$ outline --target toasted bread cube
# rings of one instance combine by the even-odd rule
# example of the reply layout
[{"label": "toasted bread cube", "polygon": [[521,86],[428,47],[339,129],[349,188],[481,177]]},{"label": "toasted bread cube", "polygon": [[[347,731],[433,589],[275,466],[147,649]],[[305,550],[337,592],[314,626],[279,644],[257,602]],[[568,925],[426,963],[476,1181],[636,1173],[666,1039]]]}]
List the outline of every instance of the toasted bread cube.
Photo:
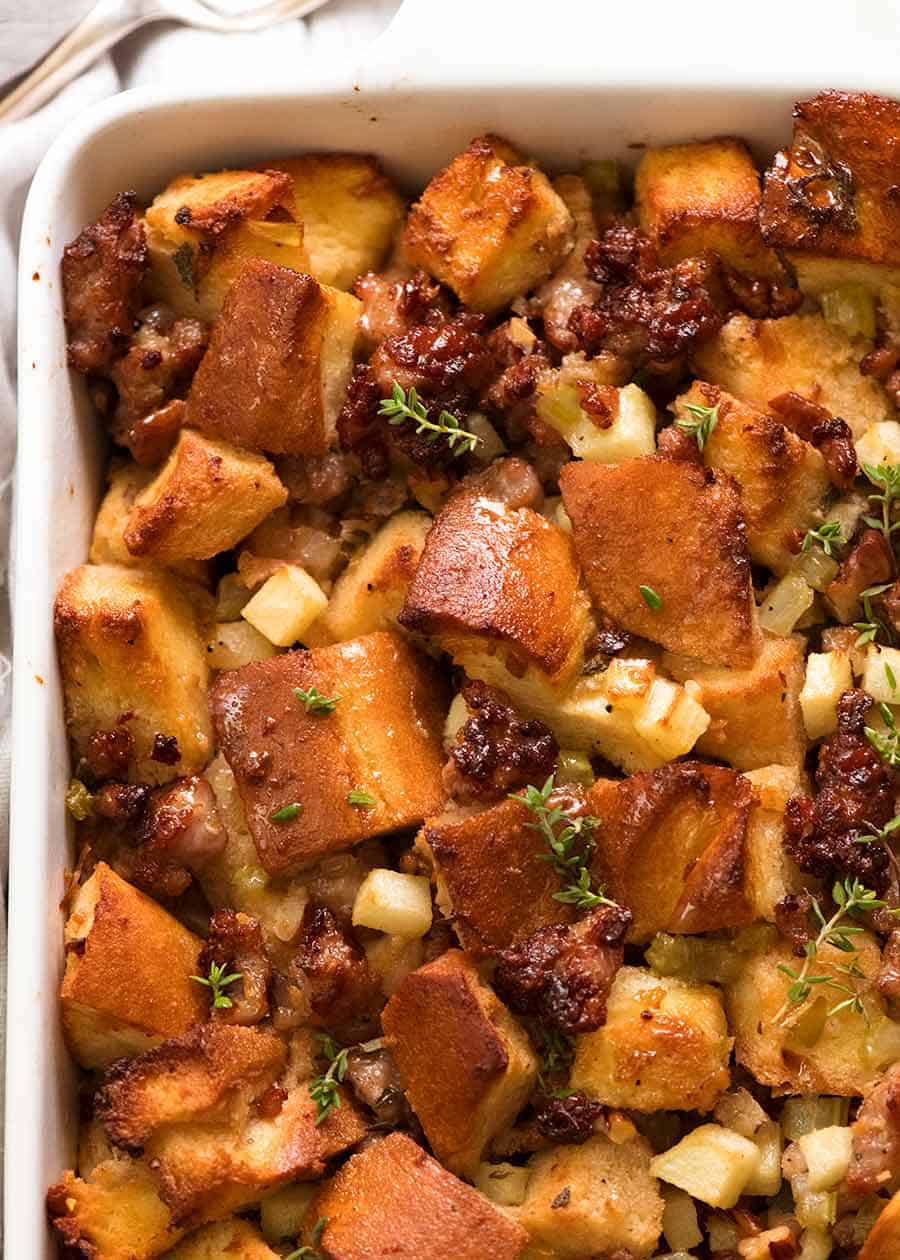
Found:
[{"label": "toasted bread cube", "polygon": [[473,1178],[489,1140],[513,1121],[526,1102],[536,1079],[538,1065],[527,1036],[463,952],[451,949],[434,961],[408,975],[386,1005],[381,1019],[387,1045],[396,1060],[408,1099],[438,1157],[453,1172]]},{"label": "toasted bread cube", "polygon": [[633,917],[627,939],[632,942],[645,943],[659,932],[691,934],[737,927],[752,921],[753,913],[746,890],[746,845],[750,816],[758,798],[749,781],[731,769],[683,761],[619,781],[599,780],[589,793],[589,813],[600,820],[592,862],[595,880],[606,887],[610,896],[631,910]]},{"label": "toasted bread cube", "polygon": [[504,141],[492,135],[479,138],[432,179],[409,213],[403,239],[406,258],[450,287],[467,307],[487,313],[497,311],[517,296],[525,294],[550,275],[572,248],[573,220],[565,204],[539,170],[522,162],[520,156]]},{"label": "toasted bread cube", "polygon": [[720,478],[708,483],[703,471],[690,464],[652,455],[613,466],[574,462],[565,466],[559,476],[564,505],[572,522],[574,543],[593,601],[608,616],[628,630],[675,651],[689,653],[712,664],[749,667],[755,658],[758,638],[740,500],[732,484]]},{"label": "toasted bread cube", "polygon": [[545,858],[546,848],[541,836],[529,825],[533,820],[525,806],[509,799],[465,818],[440,818],[428,821],[416,844],[431,857],[439,906],[451,921],[463,947],[475,956],[492,954],[516,944],[544,926],[572,921],[572,910],[553,898],[560,889],[559,878]]},{"label": "toasted bread cube", "polygon": [[70,1050],[82,1067],[103,1067],[119,1058],[139,1054],[166,1038],[179,1035],[206,1016],[207,1006],[201,987],[190,978],[195,973],[202,942],[161,907],[116,874],[102,861],[76,894],[66,928],[66,968],[60,992],[63,1025]]},{"label": "toasted bread cube", "polygon": [[660,667],[681,683],[694,682],[698,690],[697,699],[711,718],[709,724],[697,741],[697,752],[723,760],[739,770],[755,769],[772,764],[801,766],[806,752],[806,740],[799,695],[803,686],[805,642],[800,636],[774,637],[766,635],[762,639],[758,656],[750,669],[728,669],[711,666],[671,653],[664,653]]},{"label": "toasted bread cube", "polygon": [[847,422],[857,440],[873,424],[895,418],[893,406],[883,387],[871,376],[863,376],[859,369],[861,348],[841,330],[816,314],[793,315],[773,320],[755,320],[741,314],[733,315],[716,336],[698,347],[693,358],[695,371],[703,380],[720,386],[730,394],[764,412],[770,400],[790,390],[815,401]]},{"label": "toasted bread cube", "polygon": [[258,1230],[250,1222],[236,1217],[199,1228],[182,1241],[166,1256],[166,1260],[221,1260],[224,1256],[229,1260],[279,1260],[279,1255],[270,1248]]},{"label": "toasted bread cube", "polygon": [[352,913],[352,924],[400,937],[422,937],[431,929],[433,919],[430,886],[427,878],[386,869],[373,869],[366,876],[355,897]]},{"label": "toasted bread cube", "polygon": [[[55,603],[55,629],[62,673],[69,733],[76,759],[90,754],[92,736],[123,727],[130,735],[127,775],[130,782],[160,783],[201,770],[208,760],[211,747],[211,733],[206,700],[207,663],[193,608],[175,579],[160,572],[109,565],[86,565],[72,571],[63,578]],[[173,765],[154,758],[158,738],[176,739],[179,757]]]},{"label": "toasted bread cube", "polygon": [[[445,689],[433,666],[396,635],[380,632],[324,648],[289,653],[219,675],[211,691],[211,705],[219,744],[235,776],[262,867],[271,875],[307,864],[327,853],[392,830],[417,825],[443,805],[441,729],[446,707]],[[294,690],[314,687],[322,697],[338,698],[332,712],[309,712]],[[377,803],[364,809],[349,803],[348,794],[362,790],[369,792]]]},{"label": "toasted bread cube", "polygon": [[734,1206],[757,1171],[759,1160],[759,1149],[753,1141],[717,1124],[706,1124],[694,1130],[673,1147],[653,1159],[650,1166],[653,1174],[713,1207],[726,1209]]},{"label": "toasted bread cube", "polygon": [[398,617],[423,550],[433,520],[425,512],[403,511],[390,518],[367,544],[363,546],[336,581],[318,628],[336,642],[378,630],[396,629]]},{"label": "toasted bread cube", "polygon": [[752,560],[784,575],[796,558],[786,542],[795,530],[803,534],[821,521],[824,502],[831,489],[822,455],[814,447],[770,417],[723,392],[719,387],[697,382],[675,402],[676,418],[691,419],[685,405],[694,404],[717,408],[717,421],[704,446],[703,459],[707,466],[735,478],[740,488],[749,552]]},{"label": "toasted bread cube", "polygon": [[526,1199],[514,1214],[537,1244],[548,1246],[553,1255],[578,1260],[588,1255],[609,1254],[620,1250],[637,1258],[654,1254],[662,1226],[664,1204],[650,1169],[652,1151],[648,1142],[640,1137],[616,1145],[608,1137],[599,1135],[580,1145],[554,1146],[532,1157]]},{"label": "toasted bread cube", "polygon": [[602,360],[586,360],[582,354],[570,354],[565,357],[559,369],[546,369],[538,379],[535,408],[538,418],[560,433],[576,457],[599,463],[619,463],[625,460],[653,453],[656,448],[656,410],[651,400],[639,386],[632,384],[619,388],[608,380],[609,374]]},{"label": "toasted bread cube", "polygon": [[246,260],[257,258],[297,271],[308,271],[309,264],[302,223],[296,213],[291,180],[285,172],[243,170],[179,176],[151,203],[144,217],[151,268],[148,285],[152,294],[180,314],[211,321],[220,314],[226,293]]},{"label": "toasted bread cube", "polygon": [[617,973],[608,999],[606,1024],[595,1032],[578,1036],[570,1086],[608,1105],[648,1112],[659,1110],[687,1110],[710,1111],[730,1082],[729,1065],[731,1042],[719,992],[710,985],[692,984],[670,977],[659,977],[644,969],[626,966]]},{"label": "toasted bread cube", "polygon": [[525,666],[534,666],[553,686],[573,680],[580,667],[589,627],[589,605],[581,586],[572,543],[563,531],[529,508],[513,508],[473,493],[461,493],[451,498],[433,524],[399,619],[402,626],[435,639],[459,664],[472,653],[498,647],[521,675]]},{"label": "toasted bread cube", "polygon": [[276,646],[287,647],[302,639],[305,633],[325,609],[328,599],[318,584],[301,566],[286,564],[269,577],[243,608],[241,616]]},{"label": "toasted bread cube", "polygon": [[275,1081],[285,1064],[285,1045],[276,1034],[251,1027],[212,1022],[196,1025],[187,1034],[171,1039],[125,1063],[117,1063],[107,1074],[102,1087],[95,1096],[96,1113],[110,1142],[138,1155],[161,1128],[212,1115],[235,1093],[248,1090],[254,1098]]},{"label": "toasted bread cube", "polygon": [[648,149],[639,163],[634,180],[640,228],[657,244],[661,261],[669,265],[710,249],[737,271],[773,280],[786,279],[784,269],[774,251],[763,244],[758,218],[761,196],[759,177],[746,143],[733,137]]},{"label": "toasted bread cube", "polygon": [[[821,997],[815,989],[809,1001],[793,1006],[786,998],[791,979],[780,970],[783,965],[797,970],[797,961],[788,942],[780,942],[746,956],[740,974],[726,989],[729,1024],[735,1036],[735,1058],[762,1084],[769,1086],[775,1094],[796,1093],[819,1093],[846,1096],[865,1093],[878,1080],[877,1059],[867,1051],[870,1023],[878,1023],[884,1012],[876,982],[881,952],[874,936],[867,932],[852,937],[858,965],[863,975],[856,983],[867,1018],[847,1008],[829,1017],[827,1009],[836,1004],[828,993]],[[848,956],[828,944],[819,946],[815,966],[816,974],[834,974],[840,983],[844,979],[832,969],[846,961]]]},{"label": "toasted bread cube", "polygon": [[893,1260],[900,1250],[900,1191],[897,1191],[882,1210],[864,1243],[859,1255],[859,1260]]},{"label": "toasted bread cube", "polygon": [[784,813],[789,798],[805,789],[806,782],[799,766],[772,765],[748,772],[745,776],[752,784],[759,798],[759,803],[751,812],[745,845],[745,892],[757,919],[776,922],[776,906],[788,895],[804,888],[804,879],[784,849]]},{"label": "toasted bread cube", "polygon": [[208,348],[195,376],[186,402],[185,425],[237,445],[270,452],[313,455],[326,453],[335,438],[335,425],[351,370],[361,303],[354,296],[324,286],[309,276],[260,260],[246,262],[228,293],[221,316],[213,328]]},{"label": "toasted bread cube", "polygon": [[48,1192],[47,1201],[50,1218],[64,1248],[74,1255],[89,1255],[94,1260],[149,1260],[169,1250],[186,1231],[172,1223],[170,1211],[160,1197],[155,1176],[144,1164],[121,1156],[105,1160],[92,1171],[89,1179],[82,1179],[69,1169]]},{"label": "toasted bread cube", "polygon": [[800,700],[806,732],[810,740],[818,740],[834,733],[837,729],[837,708],[841,695],[854,686],[849,652],[834,650],[822,653],[810,653],[807,659],[804,685],[800,695]]},{"label": "toasted bread cube", "polygon": [[795,106],[792,147],[777,153],[766,176],[761,219],[762,231],[768,243],[785,252],[805,293],[816,296],[849,284],[862,286],[896,310],[900,293],[900,207],[893,192],[898,157],[897,137],[900,132],[900,105],[894,100],[862,92],[825,91]]},{"label": "toasted bread cube", "polygon": [[309,258],[309,272],[320,282],[338,289],[349,290],[357,276],[380,268],[400,228],[403,215],[403,201],[375,158],[367,155],[333,153],[329,154],[309,154],[272,163],[269,169],[286,172],[292,179],[295,212],[303,227],[303,243]]},{"label": "toasted bread cube", "polygon": [[404,1133],[394,1132],[350,1157],[330,1182],[324,1185],[309,1214],[310,1228],[317,1220],[326,1220],[321,1236],[322,1249],[333,1260],[368,1260],[392,1254],[416,1260],[484,1260],[519,1260],[528,1241],[524,1229],[475,1190],[451,1174]]},{"label": "toasted bread cube", "polygon": [[172,453],[156,477],[136,496],[123,535],[130,554],[161,564],[207,559],[232,548],[251,532],[268,514],[284,504],[288,495],[270,462],[261,456],[204,436],[192,430],[182,429]]},{"label": "toasted bread cube", "polygon": [[900,424],[896,421],[885,421],[874,425],[855,443],[857,456],[860,465],[869,464],[876,466],[880,464],[895,465],[900,463]]}]

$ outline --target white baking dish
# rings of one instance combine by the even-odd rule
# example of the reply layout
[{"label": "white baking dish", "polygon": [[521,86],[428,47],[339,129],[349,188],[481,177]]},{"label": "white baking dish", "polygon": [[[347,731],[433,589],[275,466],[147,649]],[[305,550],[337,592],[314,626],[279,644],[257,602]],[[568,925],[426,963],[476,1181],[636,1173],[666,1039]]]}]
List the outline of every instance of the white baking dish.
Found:
[{"label": "white baking dish", "polygon": [[[550,34],[528,30],[529,12],[497,1],[457,0],[453,29],[432,28],[441,11],[429,0],[410,0],[357,77],[323,78],[294,95],[185,99],[169,93],[127,93],[89,112],[58,140],[38,171],[28,203],[21,241],[19,390],[20,424],[14,571],[15,635],[5,1206],[6,1254],[11,1260],[32,1260],[53,1254],[44,1217],[44,1189],[73,1158],[76,1114],[75,1078],[60,1036],[55,997],[62,966],[60,898],[70,853],[63,799],[68,767],[51,619],[54,592],[61,574],[84,560],[101,480],[103,445],[82,384],[66,368],[59,279],[60,250],[122,188],[149,196],[176,173],[312,149],[374,151],[404,184],[413,189],[473,136],[487,129],[507,135],[553,168],[570,167],[587,157],[634,157],[630,144],[736,132],[767,152],[788,135],[792,101],[822,86],[851,86],[891,92],[891,75],[869,60],[868,73],[847,73],[808,59],[806,72],[773,69],[771,46],[765,61],[748,58],[741,74],[725,68],[726,58],[666,70],[677,29],[648,45],[611,38],[608,23],[592,36],[588,8],[579,0],[556,0]],[[503,14],[508,27],[492,40],[484,23]],[[593,66],[604,47],[617,49],[601,73]],[[464,29],[479,31],[477,40],[461,41]]]}]

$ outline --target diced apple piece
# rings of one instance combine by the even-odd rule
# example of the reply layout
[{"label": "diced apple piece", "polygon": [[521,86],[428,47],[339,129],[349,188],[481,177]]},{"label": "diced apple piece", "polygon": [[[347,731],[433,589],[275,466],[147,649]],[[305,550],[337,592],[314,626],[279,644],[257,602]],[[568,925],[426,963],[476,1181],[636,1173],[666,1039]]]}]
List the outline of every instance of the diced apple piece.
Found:
[{"label": "diced apple piece", "polygon": [[852,1150],[852,1133],[850,1128],[845,1126],[830,1126],[805,1134],[799,1138],[798,1144],[806,1161],[809,1188],[814,1192],[833,1189],[845,1178],[849,1167]]},{"label": "diced apple piece", "polygon": [[260,1210],[260,1223],[264,1237],[269,1243],[276,1245],[286,1239],[298,1237],[302,1232],[305,1215],[318,1189],[316,1183],[300,1183],[285,1186],[263,1200]]},{"label": "diced apple piece", "polygon": [[640,387],[632,383],[621,388],[595,381],[591,375],[597,375],[597,361],[585,361],[581,355],[569,355],[559,370],[547,370],[539,380],[536,407],[538,417],[560,433],[576,457],[599,463],[618,463],[628,459],[653,453],[656,447],[656,412],[653,403]]},{"label": "diced apple piece", "polygon": [[238,668],[255,660],[265,660],[275,655],[277,650],[272,642],[246,621],[217,623],[207,650],[207,661],[211,669],[221,670]]},{"label": "diced apple piece", "polygon": [[759,624],[762,629],[772,634],[783,636],[789,635],[803,615],[812,607],[814,600],[814,592],[803,578],[796,574],[788,574],[773,585],[764,597],[759,610]]},{"label": "diced apple piece", "polygon": [[878,702],[895,705],[900,703],[900,650],[871,643],[867,647],[860,686]]},{"label": "diced apple piece", "polygon": [[491,1202],[504,1207],[515,1207],[521,1205],[525,1198],[530,1172],[529,1168],[506,1163],[481,1163],[474,1178],[474,1184]]},{"label": "diced apple piece", "polygon": [[353,905],[352,918],[353,924],[396,936],[407,937],[422,937],[428,932],[432,924],[432,906],[429,880],[425,877],[406,874],[387,869],[374,869],[368,873],[358,891]]},{"label": "diced apple piece", "polygon": [[772,1196],[779,1192],[782,1182],[782,1137],[780,1125],[776,1121],[766,1120],[751,1138],[759,1149],[759,1164],[746,1189],[746,1194]]},{"label": "diced apple piece", "polygon": [[690,1195],[675,1186],[665,1185],[662,1189],[665,1205],[663,1217],[663,1232],[667,1245],[675,1251],[684,1251],[701,1243],[705,1237],[699,1227],[696,1205]]},{"label": "diced apple piece", "polygon": [[875,466],[882,464],[893,465],[900,464],[900,423],[890,420],[874,424],[856,442],[856,453],[860,466],[867,464]]},{"label": "diced apple piece", "polygon": [[854,686],[849,652],[834,650],[823,653],[810,653],[807,659],[805,680],[800,695],[800,700],[806,732],[810,740],[817,740],[834,733],[837,729],[837,705],[842,694]]},{"label": "diced apple piece", "polygon": [[327,597],[313,578],[297,565],[285,565],[269,578],[242,609],[242,616],[269,641],[277,646],[287,647],[300,640],[327,605]]},{"label": "diced apple piece", "polygon": [[727,1209],[735,1205],[756,1171],[759,1163],[759,1151],[754,1142],[713,1123],[696,1128],[676,1145],[651,1161],[651,1172],[662,1180],[678,1187],[712,1207]]}]

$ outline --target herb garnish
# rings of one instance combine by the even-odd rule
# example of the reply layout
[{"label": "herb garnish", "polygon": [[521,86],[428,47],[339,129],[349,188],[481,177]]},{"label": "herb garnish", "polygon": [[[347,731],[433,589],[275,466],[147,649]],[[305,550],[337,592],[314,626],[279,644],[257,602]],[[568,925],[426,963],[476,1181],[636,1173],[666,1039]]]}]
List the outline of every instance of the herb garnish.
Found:
[{"label": "herb garnish", "polygon": [[895,674],[890,665],[886,661],[884,664],[884,671],[885,679],[892,692],[895,692],[897,688],[897,683]]},{"label": "herb garnish", "polygon": [[588,814],[572,819],[560,805],[549,809],[547,802],[554,788],[554,777],[550,775],[541,789],[529,784],[521,794],[509,794],[511,799],[525,805],[535,818],[524,825],[541,833],[549,851],[542,855],[543,859],[552,862],[563,883],[561,891],[553,894],[554,899],[582,910],[593,909],[601,905],[618,905],[606,897],[602,886],[595,892],[591,890],[588,863],[596,844],[593,833],[600,820]]},{"label": "herb garnish", "polygon": [[93,814],[93,796],[83,782],[76,778],[71,778],[68,784],[65,796],[65,805],[71,815],[75,820],[81,822]]},{"label": "herb garnish", "polygon": [[546,1078],[557,1072],[568,1072],[574,1059],[575,1051],[574,1039],[555,1028],[543,1026],[541,1030],[544,1040],[544,1045],[538,1077],[541,1088],[547,1093]]},{"label": "herb garnish", "polygon": [[[863,928],[851,921],[863,913],[885,907],[886,903],[857,879],[846,879],[835,882],[831,895],[838,908],[826,921],[818,899],[812,898],[812,911],[819,926],[816,938],[806,942],[804,962],[799,972],[784,964],[778,967],[791,981],[785,1002],[775,1017],[775,1023],[781,1023],[791,1007],[801,1004],[809,998],[815,987],[822,986],[847,995],[827,1011],[829,1017],[847,1008],[863,1016],[868,1024],[868,1014],[863,1004],[857,981],[868,979],[857,963],[857,953],[851,937],[861,933]],[[845,981],[838,980],[834,974],[811,974],[811,968],[823,943],[827,944],[843,953],[853,955],[853,959],[846,964],[831,964],[833,971],[845,977]],[[899,915],[900,910],[891,910],[890,914]]]},{"label": "herb garnish", "polygon": [[194,290],[196,285],[194,273],[194,253],[192,248],[186,241],[178,247],[173,256],[173,261],[179,276],[184,287],[190,290]]},{"label": "herb garnish", "polygon": [[350,805],[354,806],[370,808],[375,806],[377,802],[374,796],[363,790],[352,789],[347,795],[347,801]]},{"label": "herb garnish", "polygon": [[705,445],[718,422],[719,403],[712,407],[706,405],[694,403],[684,403],[684,409],[690,413],[693,419],[679,419],[675,422],[679,428],[695,437],[699,451],[703,452]]},{"label": "herb garnish", "polygon": [[302,1245],[287,1255],[283,1260],[322,1260],[318,1247],[325,1228],[330,1218],[326,1216],[318,1219],[310,1232],[310,1244]]},{"label": "herb garnish", "polygon": [[878,709],[887,729],[882,732],[866,726],[865,733],[869,742],[890,766],[900,766],[900,730],[897,729],[894,714],[887,704],[879,702]]},{"label": "herb garnish", "polygon": [[293,693],[300,702],[304,704],[307,713],[332,713],[341,697],[337,695],[329,698],[320,694],[315,686],[311,686],[308,690],[298,687],[292,688]]},{"label": "herb garnish", "polygon": [[231,1008],[233,1004],[233,999],[223,992],[226,987],[237,980],[242,979],[243,973],[238,972],[225,975],[225,966],[212,961],[207,978],[192,974],[191,979],[209,988],[212,995],[212,1006],[216,1009]]},{"label": "herb garnish", "polygon": [[295,802],[284,805],[270,814],[270,820],[276,822],[291,821],[295,819],[303,812],[304,806],[300,803]]},{"label": "herb garnish", "polygon": [[320,1125],[334,1107],[341,1108],[341,1102],[338,1084],[344,1080],[348,1066],[348,1048],[339,1050],[332,1038],[325,1034],[318,1034],[322,1045],[322,1056],[330,1061],[325,1073],[312,1079],[309,1085],[309,1093],[317,1108],[316,1125]]},{"label": "herb garnish", "polygon": [[864,611],[864,620],[853,624],[853,628],[860,632],[854,646],[861,647],[874,641],[880,631],[890,638],[890,632],[888,628],[875,614],[872,608],[871,600],[887,591],[892,583],[886,583],[868,588],[860,593]]},{"label": "herb garnish", "polygon": [[900,815],[897,815],[880,829],[870,822],[866,824],[873,829],[870,834],[854,836],[856,843],[867,844],[878,842],[885,843],[888,837],[900,827]]},{"label": "herb garnish", "polygon": [[801,546],[802,552],[809,552],[814,544],[819,544],[827,557],[832,557],[834,547],[843,545],[846,540],[843,535],[841,522],[837,521],[827,521],[818,527],[809,529],[806,533]]},{"label": "herb garnish", "polygon": [[867,525],[882,532],[886,540],[890,543],[892,533],[900,527],[900,521],[892,522],[893,510],[896,502],[900,496],[900,465],[879,464],[875,465],[863,463],[862,469],[869,481],[882,492],[867,495],[870,502],[881,504],[881,517],[864,515],[863,519]]},{"label": "herb garnish", "polygon": [[394,381],[390,398],[381,400],[377,414],[387,417],[391,426],[399,426],[410,420],[416,425],[416,434],[424,433],[429,440],[445,437],[453,454],[461,455],[473,450],[483,440],[475,434],[462,428],[457,418],[451,412],[441,409],[436,423],[431,420],[425,405],[419,398],[415,388],[411,387],[407,394],[398,383]]},{"label": "herb garnish", "polygon": [[647,607],[654,611],[660,610],[663,605],[663,599],[653,588],[646,585],[640,585],[639,588],[640,593]]}]

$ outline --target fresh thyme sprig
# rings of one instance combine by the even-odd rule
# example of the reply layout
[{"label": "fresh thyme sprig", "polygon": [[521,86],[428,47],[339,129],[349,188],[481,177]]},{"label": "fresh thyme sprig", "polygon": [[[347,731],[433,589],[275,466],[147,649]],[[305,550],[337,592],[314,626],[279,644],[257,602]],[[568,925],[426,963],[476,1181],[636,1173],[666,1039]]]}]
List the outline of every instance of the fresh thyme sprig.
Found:
[{"label": "fresh thyme sprig", "polygon": [[807,530],[800,549],[804,552],[809,552],[815,544],[819,545],[827,557],[832,557],[834,547],[842,546],[846,540],[843,535],[842,526],[839,521],[826,521],[821,526]]},{"label": "fresh thyme sprig", "polygon": [[543,1026],[541,1030],[544,1040],[544,1046],[538,1076],[539,1085],[546,1093],[547,1087],[546,1078],[558,1072],[568,1072],[574,1059],[575,1045],[573,1038],[555,1028]]},{"label": "fresh thyme sprig", "polygon": [[333,1108],[340,1108],[342,1104],[338,1085],[344,1080],[348,1067],[348,1049],[339,1049],[331,1037],[325,1034],[319,1034],[322,1047],[322,1056],[330,1062],[325,1073],[313,1078],[309,1085],[309,1093],[317,1108],[315,1124],[320,1125],[326,1118]]},{"label": "fresh thyme sprig", "polygon": [[888,839],[900,826],[900,815],[897,815],[881,828],[870,822],[866,824],[872,829],[871,833],[863,835],[858,835],[854,837],[856,842],[862,844],[869,844],[878,842],[886,843]]},{"label": "fresh thyme sprig", "polygon": [[601,905],[618,904],[606,897],[602,886],[596,892],[591,890],[588,863],[596,844],[592,831],[599,825],[599,819],[586,815],[572,819],[561,806],[549,807],[547,803],[554,788],[554,776],[550,775],[541,789],[531,784],[520,794],[511,794],[509,798],[525,805],[535,818],[525,825],[540,833],[549,851],[541,856],[552,863],[563,884],[561,891],[553,894],[554,899],[582,910],[593,909]]},{"label": "fresh thyme sprig", "polygon": [[880,631],[890,639],[890,631],[884,622],[877,617],[873,610],[871,600],[889,590],[891,583],[887,583],[870,587],[860,593],[864,611],[864,620],[853,624],[853,628],[859,631],[855,646],[861,647],[875,640]]},{"label": "fresh thyme sprig", "polygon": [[324,1230],[330,1218],[326,1216],[318,1219],[310,1232],[310,1243],[302,1245],[287,1255],[283,1260],[322,1260],[321,1254],[318,1248]]},{"label": "fresh thyme sprig", "polygon": [[223,992],[230,984],[242,978],[243,973],[238,972],[225,975],[225,966],[212,962],[207,977],[194,975],[190,978],[211,990],[211,999],[212,1007],[216,1009],[231,1008],[233,1004],[233,999]]},{"label": "fresh thyme sprig", "polygon": [[883,533],[886,540],[890,543],[893,532],[900,528],[900,521],[893,521],[893,509],[900,496],[900,465],[881,464],[875,465],[863,463],[862,470],[871,483],[882,492],[867,495],[869,502],[881,504],[881,516],[863,516],[865,523]]},{"label": "fresh thyme sprig", "polygon": [[436,422],[431,419],[425,405],[419,398],[415,388],[411,387],[407,393],[398,383],[394,381],[390,398],[381,400],[378,413],[386,417],[390,425],[398,426],[410,421],[416,424],[416,434],[425,433],[428,439],[433,441],[441,437],[445,438],[454,454],[461,455],[472,451],[482,440],[478,435],[462,428],[457,418],[451,413],[442,409]]},{"label": "fresh thyme sprig", "polygon": [[677,427],[695,437],[699,451],[702,453],[707,442],[718,422],[719,403],[712,407],[695,403],[685,403],[684,408],[694,418],[690,419],[681,418],[676,421]]},{"label": "fresh thyme sprig", "polygon": [[311,686],[308,690],[298,687],[292,688],[293,693],[300,702],[304,704],[307,713],[321,713],[325,714],[333,712],[341,698],[339,694],[329,698],[320,694],[315,686]]},{"label": "fresh thyme sprig", "polygon": [[[857,962],[857,951],[851,939],[865,930],[852,920],[867,912],[885,907],[886,903],[856,878],[836,881],[831,892],[837,908],[827,921],[817,898],[812,898],[812,911],[819,926],[817,936],[806,943],[804,962],[799,972],[784,964],[778,967],[790,980],[785,1001],[775,1017],[775,1023],[781,1023],[791,1008],[800,1005],[810,997],[815,988],[823,986],[845,996],[827,1011],[829,1018],[847,1008],[869,1020],[857,981],[867,979]],[[832,963],[830,973],[813,974],[811,969],[824,943],[845,954],[853,955],[853,959],[846,964]],[[841,981],[835,976],[835,972],[844,977]],[[890,911],[896,916],[900,911]]]},{"label": "fresh thyme sprig", "polygon": [[865,726],[865,734],[870,744],[890,766],[900,766],[900,735],[893,712],[887,704],[879,702],[878,709],[887,729],[881,732],[869,726]]}]

